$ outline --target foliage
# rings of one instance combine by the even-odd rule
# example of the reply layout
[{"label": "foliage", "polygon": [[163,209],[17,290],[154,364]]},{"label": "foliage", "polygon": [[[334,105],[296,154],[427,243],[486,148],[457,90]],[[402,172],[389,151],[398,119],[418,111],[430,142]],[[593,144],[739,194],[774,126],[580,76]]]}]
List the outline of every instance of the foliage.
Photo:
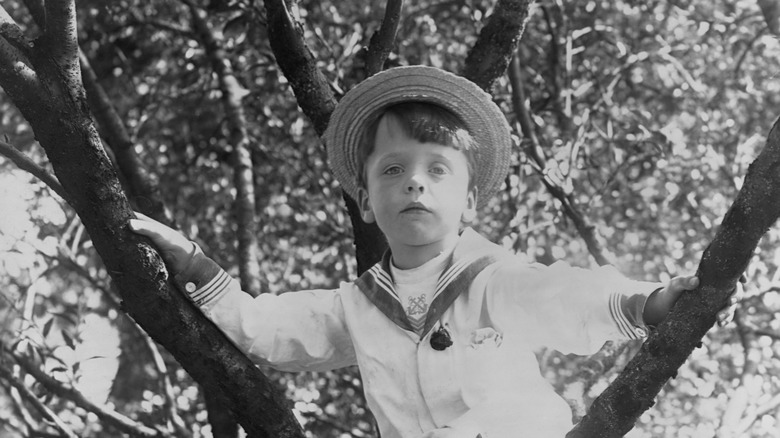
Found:
[{"label": "foliage", "polygon": [[[573,196],[577,208],[594,223],[617,267],[632,277],[659,281],[693,270],[776,116],[780,42],[769,30],[754,2],[654,1],[601,1],[561,2],[543,0],[535,8],[518,51],[526,93],[546,160],[543,173],[528,155],[529,141],[517,130],[517,149],[505,190],[487,208],[477,227],[492,239],[544,263],[561,258],[583,267],[594,264],[582,239],[541,178],[548,177]],[[192,436],[210,435],[199,387],[164,353],[162,362],[155,362],[156,349],[120,310],[106,273],[71,209],[41,184],[0,158],[0,191],[6,211],[0,220],[1,345],[22,354],[29,353],[60,381],[74,384],[93,399],[150,426],[181,420]],[[170,0],[105,2],[79,1],[80,44],[134,139],[143,162],[159,177],[165,200],[178,226],[232,274],[236,274],[231,148],[216,78],[199,42],[192,35],[186,5]],[[262,5],[251,0],[211,1],[204,7],[246,94],[242,101],[250,122],[262,269],[268,292],[334,287],[356,274],[349,221],[337,186],[325,164],[325,152],[301,112],[268,47]],[[748,295],[731,327],[712,331],[630,436],[709,436],[730,431],[743,436],[770,437],[779,425],[780,353],[775,343],[780,335],[778,229],[772,228],[748,269]],[[414,2],[405,6],[396,49],[388,64],[429,64],[458,72],[492,4],[484,0]],[[302,2],[297,3],[307,41],[335,90],[344,90],[361,78],[361,51],[381,20],[383,2]],[[274,374],[312,436],[375,436],[354,369],[318,374]],[[0,435],[29,436],[41,418],[0,378]],[[112,427],[41,385],[31,387],[81,437],[112,435]],[[46,161],[28,125],[3,96],[1,133],[14,145],[45,167]],[[566,394],[586,359],[540,351],[540,366],[559,391]],[[622,349],[614,366],[597,377],[585,397],[586,403],[613,378],[637,346]],[[508,78],[501,78],[493,93],[514,127],[519,125]],[[4,7],[30,35],[36,34],[25,8],[11,0]],[[21,380],[32,385],[33,379],[15,368]]]}]

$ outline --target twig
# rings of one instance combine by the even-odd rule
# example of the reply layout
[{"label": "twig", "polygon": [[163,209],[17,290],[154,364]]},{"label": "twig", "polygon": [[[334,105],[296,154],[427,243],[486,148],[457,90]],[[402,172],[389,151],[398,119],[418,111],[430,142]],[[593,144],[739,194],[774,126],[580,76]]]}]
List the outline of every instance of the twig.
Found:
[{"label": "twig", "polygon": [[14,377],[12,371],[5,367],[2,361],[0,361],[0,378],[4,379],[16,389],[24,399],[28,402],[45,417],[48,418],[61,433],[68,438],[79,438],[51,409],[50,409],[20,381]]},{"label": "twig", "polygon": [[535,128],[530,114],[530,110],[526,104],[527,100],[524,93],[519,60],[517,54],[512,60],[509,70],[510,79],[512,86],[513,106],[522,130],[530,145],[525,149],[542,176],[542,182],[553,196],[561,202],[564,213],[571,219],[580,235],[585,242],[590,253],[599,265],[603,266],[610,263],[597,234],[596,227],[590,222],[586,216],[579,211],[573,198],[549,176],[546,172],[546,159],[539,140],[535,133]]},{"label": "twig", "polygon": [[21,367],[25,372],[31,375],[49,391],[54,394],[64,399],[70,400],[78,406],[86,410],[95,414],[104,421],[122,432],[127,433],[133,436],[146,437],[169,437],[171,435],[162,431],[151,428],[137,422],[119,413],[104,406],[100,406],[88,400],[81,392],[70,386],[53,378],[42,371],[28,360],[18,355],[11,351],[6,351]]},{"label": "twig", "polygon": [[[152,357],[159,376],[160,384],[165,395],[165,404],[168,409],[168,413],[170,420],[177,432],[177,436],[188,436],[192,435],[186,429],[184,421],[176,410],[174,402],[175,398],[173,387],[167,367],[163,358],[156,344],[149,336],[132,318],[128,318],[128,320],[145,343]],[[64,254],[59,254],[56,258],[60,263],[65,264],[90,283],[94,287],[103,292],[103,296],[110,304],[114,309],[121,310],[121,301],[117,294],[107,285],[103,282],[99,281],[89,272],[86,269]],[[45,258],[53,258],[45,254],[39,251]]]},{"label": "twig", "polygon": [[55,176],[41,167],[24,154],[8,143],[0,141],[0,154],[8,158],[18,166],[19,168],[28,172],[39,179],[49,187],[67,202],[69,203],[69,197]]}]

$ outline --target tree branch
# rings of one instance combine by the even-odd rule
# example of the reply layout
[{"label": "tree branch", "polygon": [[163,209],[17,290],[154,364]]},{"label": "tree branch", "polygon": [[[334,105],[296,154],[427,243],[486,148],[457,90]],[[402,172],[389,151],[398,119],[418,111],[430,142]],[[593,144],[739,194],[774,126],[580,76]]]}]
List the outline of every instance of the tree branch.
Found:
[{"label": "tree branch", "polygon": [[543,149],[537,136],[534,124],[528,106],[523,86],[519,57],[516,55],[512,60],[509,70],[510,81],[512,86],[512,101],[514,110],[524,136],[528,141],[528,145],[525,149],[527,154],[533,161],[542,177],[542,182],[551,194],[561,202],[565,215],[571,219],[580,235],[585,242],[589,252],[600,266],[611,263],[606,254],[595,226],[590,221],[576,206],[576,200],[552,179],[546,170],[546,161]]},{"label": "tree branch", "polygon": [[640,351],[619,376],[594,402],[585,418],[568,434],[566,438],[593,437],[621,437],[633,427],[637,418],[654,404],[654,400],[668,379],[675,376],[679,368],[715,322],[717,312],[725,306],[735,285],[747,266],[760,239],[780,215],[780,120],[777,120],[769,133],[765,148],[750,166],[741,190],[723,219],[720,229],[704,253],[697,272],[701,285],[695,290],[682,295],[666,318],[650,336]]},{"label": "tree branch", "polygon": [[[44,61],[36,65],[38,75],[45,78],[49,93],[42,100],[32,101],[17,90],[7,93],[31,125],[39,142],[46,151],[56,174],[67,193],[71,194],[71,205],[80,217],[107,269],[117,286],[123,299],[123,310],[135,319],[152,337],[169,351],[189,374],[209,391],[221,391],[228,395],[228,403],[249,435],[260,437],[298,438],[303,436],[300,426],[286,406],[285,398],[268,379],[263,376],[251,361],[170,282],[162,259],[147,240],[130,231],[126,226],[133,213],[119,182],[115,171],[106,154],[89,113],[81,82],[75,82],[63,65],[45,61],[52,54],[42,53],[38,57]],[[46,1],[48,28],[75,27],[75,15],[69,15],[72,22],[65,24],[66,17],[51,17],[62,1],[53,6]],[[72,52],[73,59],[65,61],[65,66],[78,65],[77,50],[75,45]],[[208,349],[198,348],[205,343],[209,345]],[[47,50],[51,46],[43,45],[40,50]],[[0,85],[8,91],[3,81]]]},{"label": "tree branch", "polygon": [[0,378],[4,379],[19,392],[21,396],[46,418],[51,421],[61,434],[68,438],[78,438],[76,434],[52,411],[34,394],[26,387],[24,383],[15,378],[12,371],[6,367],[4,363],[0,360]]},{"label": "tree branch", "polygon": [[498,0],[493,12],[488,19],[487,23],[481,31],[477,41],[468,54],[463,72],[463,76],[471,80],[489,93],[496,79],[504,74],[516,49],[525,27],[529,14],[531,0]]},{"label": "tree branch", "polygon": [[232,64],[219,44],[210,26],[196,5],[190,0],[182,0],[190,9],[194,29],[204,48],[213,70],[217,73],[219,88],[222,94],[222,102],[226,113],[229,133],[229,143],[232,147],[231,160],[234,173],[234,185],[236,189],[236,196],[234,207],[236,216],[239,269],[239,277],[243,290],[254,296],[260,295],[261,289],[259,265],[259,249],[255,216],[256,209],[252,158],[250,149],[251,143],[248,132],[247,122],[242,99],[248,92],[240,84],[233,71]]},{"label": "tree branch", "polygon": [[[267,12],[268,31],[270,44],[280,68],[292,86],[298,104],[311,121],[318,135],[323,135],[336,102],[335,98],[324,76],[317,66],[316,61],[303,40],[301,28],[293,20],[283,0],[267,0],[265,4]],[[387,247],[384,237],[375,223],[367,224],[361,220],[357,203],[344,193],[344,198],[352,224],[355,238],[356,252],[359,273],[363,272],[379,260]]]},{"label": "tree branch", "polygon": [[284,1],[280,0],[267,0],[265,4],[267,16],[269,42],[283,73],[289,82],[295,94],[297,102],[312,123],[316,132],[320,135],[325,131],[331,114],[335,106],[336,101],[326,79],[317,66],[317,61],[304,42],[300,25],[294,21]]},{"label": "tree branch", "polygon": [[78,59],[78,49],[75,0],[46,0],[44,4],[47,20],[43,38],[45,46],[57,66],[61,69],[70,91],[81,90],[81,74]]},{"label": "tree branch", "polygon": [[17,50],[19,51],[19,55],[29,59],[32,42],[27,38],[12,18],[2,6],[0,6],[0,36],[4,39]]},{"label": "tree branch", "polygon": [[90,108],[102,135],[113,152],[119,172],[123,175],[129,193],[139,211],[163,223],[171,224],[173,219],[165,207],[157,178],[146,167],[134,149],[135,144],[107,94],[101,85],[85,54],[79,49],[79,56],[83,80]]},{"label": "tree branch", "polygon": [[[175,397],[172,384],[166,364],[154,340],[131,318],[126,319],[146,345],[152,357],[159,376],[159,383],[165,394],[165,402],[171,422],[177,431],[176,436],[182,437],[190,435],[183,420],[176,410],[174,401]],[[105,282],[99,281],[96,276],[80,265],[65,251],[61,251],[55,257],[38,250],[39,254],[46,259],[55,260],[60,264],[65,265],[79,276],[90,284],[96,289],[102,291],[103,297],[116,311],[122,311],[122,305],[119,297]]]},{"label": "tree branch", "polygon": [[16,164],[19,168],[26,171],[39,179],[67,202],[69,202],[69,197],[55,176],[48,172],[10,144],[0,141],[0,154],[6,157]]},{"label": "tree branch", "polygon": [[0,83],[4,83],[7,93],[27,96],[30,101],[41,97],[41,85],[38,77],[32,66],[30,59],[32,52],[32,47],[30,42],[26,40],[21,30],[3,7],[0,5]]},{"label": "tree branch", "polygon": [[379,72],[383,69],[384,64],[392,50],[395,40],[403,4],[403,0],[387,0],[383,21],[379,30],[371,37],[367,51],[365,67],[367,78]]},{"label": "tree branch", "polygon": [[63,382],[58,381],[41,370],[35,365],[25,358],[18,355],[10,351],[6,351],[21,367],[25,372],[31,375],[51,393],[63,399],[69,400],[85,410],[93,413],[108,424],[120,431],[128,434],[132,436],[143,437],[169,437],[173,435],[148,427],[104,406],[99,406],[89,400],[79,391]]}]

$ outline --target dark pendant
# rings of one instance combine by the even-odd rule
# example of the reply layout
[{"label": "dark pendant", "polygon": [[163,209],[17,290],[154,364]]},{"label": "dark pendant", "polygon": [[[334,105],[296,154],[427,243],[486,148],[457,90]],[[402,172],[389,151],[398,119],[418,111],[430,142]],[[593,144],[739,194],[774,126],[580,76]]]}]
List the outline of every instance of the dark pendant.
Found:
[{"label": "dark pendant", "polygon": [[431,335],[430,342],[431,346],[434,350],[441,351],[451,346],[453,342],[449,333],[444,327],[445,326],[440,326],[438,330]]}]

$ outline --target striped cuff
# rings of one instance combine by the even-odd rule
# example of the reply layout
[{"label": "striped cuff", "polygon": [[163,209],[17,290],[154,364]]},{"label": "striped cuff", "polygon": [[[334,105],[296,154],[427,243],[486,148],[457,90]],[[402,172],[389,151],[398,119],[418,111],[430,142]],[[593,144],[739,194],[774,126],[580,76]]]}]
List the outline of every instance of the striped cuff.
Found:
[{"label": "striped cuff", "polygon": [[173,281],[176,286],[190,297],[196,305],[203,306],[215,300],[224,293],[225,293],[230,282],[231,278],[218,264],[203,254],[203,253],[197,245],[186,268],[181,272],[174,276]]},{"label": "striped cuff", "polygon": [[648,336],[649,330],[643,319],[643,312],[647,296],[642,294],[638,294],[627,296],[619,293],[615,293],[610,296],[609,305],[610,313],[620,332],[629,339],[642,339]]}]

